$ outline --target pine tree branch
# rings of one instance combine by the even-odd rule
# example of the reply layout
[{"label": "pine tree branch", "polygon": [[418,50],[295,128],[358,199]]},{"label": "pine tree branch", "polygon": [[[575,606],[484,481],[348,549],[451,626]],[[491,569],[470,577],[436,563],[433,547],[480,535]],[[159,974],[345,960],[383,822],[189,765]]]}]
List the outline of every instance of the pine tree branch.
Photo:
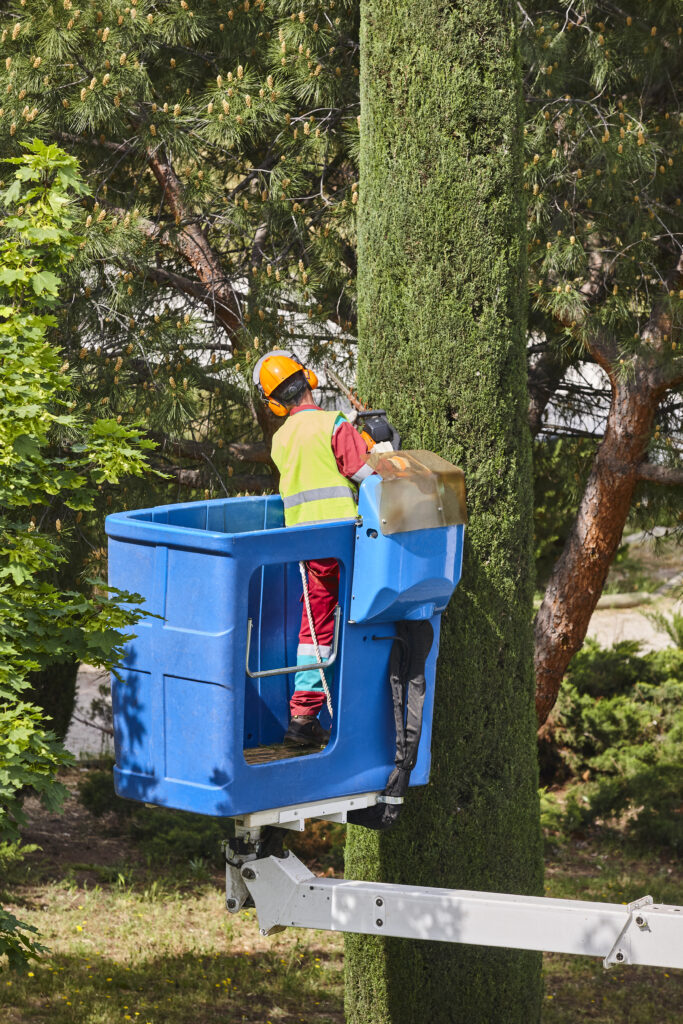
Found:
[{"label": "pine tree branch", "polygon": [[262,173],[270,172],[274,166],[278,163],[279,155],[267,155],[265,159],[261,161],[258,167],[254,167],[226,196],[225,202],[228,204],[232,203],[235,198],[250,185],[252,181]]},{"label": "pine tree branch", "polygon": [[559,350],[549,343],[540,354],[530,359],[528,366],[528,384],[529,398],[528,417],[532,437],[536,437],[543,426],[543,415],[549,403],[561,383],[570,361],[564,350]]},{"label": "pine tree branch", "polygon": [[136,151],[134,147],[125,142],[118,143],[107,140],[103,140],[96,136],[84,135],[60,131],[55,133],[55,138],[61,142],[65,142],[74,145],[83,145],[94,146],[106,149],[114,153],[127,156],[135,154]]},{"label": "pine tree branch", "polygon": [[[642,333],[643,340],[660,353],[669,348],[670,340],[676,334],[669,303],[661,300],[654,304],[649,320]],[[677,387],[683,380],[683,359],[677,358],[658,367],[657,372],[658,379],[665,389]],[[664,283],[668,292],[679,289],[683,283],[683,249],[675,264],[667,276]]]},{"label": "pine tree branch", "polygon": [[267,222],[262,222],[258,227],[255,233],[252,245],[251,257],[253,265],[259,266],[262,262],[264,255],[263,247],[268,236],[268,226]]},{"label": "pine tree branch", "polygon": [[[678,386],[683,382],[683,360],[677,359],[655,366],[652,356],[656,353],[662,354],[667,346],[674,330],[669,304],[662,299],[654,303],[647,323],[641,333],[641,339],[651,352],[643,351],[634,358],[635,368],[649,372],[653,384],[660,393]],[[607,374],[613,386],[616,382],[619,348],[615,337],[609,337],[603,333],[586,342],[587,349],[595,360]],[[603,271],[607,272],[603,266],[602,255],[592,252],[590,258],[590,278],[580,290],[591,304],[596,304],[604,290]],[[668,292],[679,289],[683,283],[683,249],[680,249],[675,263],[662,282]]]},{"label": "pine tree branch", "polygon": [[[240,294],[223,277],[223,287],[215,287],[211,284],[206,284],[162,267],[147,266],[142,273],[158,283],[185,293],[195,298],[208,308],[225,329],[231,342],[236,329],[241,328],[241,319],[237,319],[237,327],[235,327],[235,309],[239,309]],[[179,250],[184,256],[181,234],[173,233],[165,222],[155,222],[145,217],[137,217],[134,224],[147,238],[177,254]],[[120,207],[107,206],[107,211],[123,220],[130,212]]]},{"label": "pine tree branch", "polygon": [[182,186],[169,160],[162,155],[162,150],[147,150],[147,161],[163,192],[163,198],[180,228],[173,238],[168,231],[159,233],[159,240],[174,247],[189,263],[208,292],[209,300],[203,302],[214,312],[231,340],[241,328],[242,322],[238,298],[223,270],[220,260],[199,225],[193,221],[184,203]]},{"label": "pine tree branch", "polygon": [[[220,478],[220,484],[226,494],[234,491],[261,494],[272,492],[274,487],[273,478],[259,475],[242,475],[234,477]],[[208,487],[215,479],[207,469],[190,469],[183,467],[172,467],[164,470],[174,476],[179,486],[199,489]]]},{"label": "pine tree branch", "polygon": [[[217,446],[207,442],[201,442],[188,439],[168,440],[152,434],[154,439],[177,455],[193,459],[202,459],[207,456],[214,456],[217,450]],[[266,464],[270,464],[270,454],[265,444],[261,443],[233,442],[227,442],[219,449],[241,461]]]},{"label": "pine tree branch", "polygon": [[616,372],[615,365],[618,360],[618,348],[616,339],[603,337],[595,337],[585,342],[588,351],[594,360],[604,371],[608,377],[613,387],[616,385]]},{"label": "pine tree branch", "polygon": [[[230,309],[222,305],[221,299],[215,291],[197,281],[162,267],[153,267],[149,266],[144,268],[143,274],[152,280],[197,299],[215,313],[217,319],[221,319],[221,312],[230,313]],[[150,237],[155,237],[158,241],[163,242],[163,237],[150,232]],[[146,223],[142,228],[147,233],[147,225],[151,225],[151,221]]]},{"label": "pine tree branch", "polygon": [[547,422],[543,424],[539,433],[547,438],[565,437],[574,439],[581,438],[600,440],[604,437],[604,433],[584,430],[561,424],[556,424]]},{"label": "pine tree branch", "polygon": [[225,445],[225,449],[234,457],[242,461],[270,464],[271,460],[270,453],[266,445],[261,443],[230,442]]},{"label": "pine tree branch", "polygon": [[683,486],[683,468],[665,466],[647,462],[642,462],[638,468],[637,473],[637,479],[643,481],[665,486]]}]

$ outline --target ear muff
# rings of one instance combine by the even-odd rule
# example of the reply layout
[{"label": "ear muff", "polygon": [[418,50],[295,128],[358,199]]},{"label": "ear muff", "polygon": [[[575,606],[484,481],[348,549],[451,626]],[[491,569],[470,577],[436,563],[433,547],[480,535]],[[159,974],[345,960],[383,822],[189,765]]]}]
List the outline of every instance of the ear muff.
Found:
[{"label": "ear muff", "polygon": [[309,386],[311,390],[312,390],[318,387],[318,379],[316,374],[311,370],[306,368],[302,368],[304,375]]},{"label": "ear muff", "polygon": [[273,398],[267,398],[262,394],[262,398],[269,408],[276,416],[283,417],[287,416],[287,409],[284,405]]}]

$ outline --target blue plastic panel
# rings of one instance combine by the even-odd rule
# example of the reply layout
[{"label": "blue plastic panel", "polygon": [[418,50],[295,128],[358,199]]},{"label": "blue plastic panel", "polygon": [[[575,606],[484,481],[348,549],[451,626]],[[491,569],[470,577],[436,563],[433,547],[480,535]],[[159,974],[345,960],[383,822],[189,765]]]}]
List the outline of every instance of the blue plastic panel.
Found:
[{"label": "blue plastic panel", "polygon": [[431,618],[444,610],[461,575],[464,529],[461,525],[383,535],[380,526],[380,498],[382,482],[379,476],[372,476],[365,481],[359,497],[359,513],[363,522],[356,528],[356,544],[350,618],[355,622],[389,622],[399,620]]},{"label": "blue plastic panel", "polygon": [[[360,542],[354,520],[284,529],[282,503],[277,495],[180,504],[108,516],[110,584],[143,595],[146,609],[160,618],[147,618],[136,627],[137,636],[127,647],[121,681],[112,679],[116,759],[115,782],[120,796],[216,816],[233,816],[267,808],[384,788],[394,758],[394,732],[387,662],[397,618],[415,614],[432,618],[436,639],[428,663],[424,726],[418,760],[410,784],[424,785],[429,779],[431,723],[440,614],[449,590],[435,570],[429,569],[438,593],[414,590],[418,581],[399,566],[408,598],[396,593],[388,604],[373,580],[379,566],[387,579],[391,577],[390,556],[377,554],[381,546],[369,547],[368,580],[373,623],[351,622],[352,578],[357,581]],[[247,619],[253,621],[251,670],[294,664],[301,613],[301,586],[297,561],[325,557],[337,558],[341,566],[340,597],[343,612],[339,651],[332,688],[334,712],[331,737],[328,747],[316,754],[258,765],[247,765],[242,749],[280,741],[286,726],[293,679],[282,675],[253,681],[245,673]],[[367,488],[376,484],[372,477],[361,487],[361,503]],[[408,543],[401,558],[415,555]]]}]

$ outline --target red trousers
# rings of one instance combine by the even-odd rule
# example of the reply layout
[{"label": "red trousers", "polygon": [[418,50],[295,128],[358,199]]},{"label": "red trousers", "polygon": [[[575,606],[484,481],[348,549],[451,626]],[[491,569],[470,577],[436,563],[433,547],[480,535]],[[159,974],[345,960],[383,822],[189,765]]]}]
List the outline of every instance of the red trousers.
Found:
[{"label": "red trousers", "polygon": [[[310,607],[316,636],[323,660],[329,655],[334,633],[334,613],[338,602],[339,582],[339,565],[335,559],[310,560],[306,564]],[[290,702],[290,715],[316,715],[326,700],[318,674],[305,672],[298,673],[295,682],[295,691]],[[315,664],[316,660],[306,606],[302,596],[303,606],[297,659],[300,664]]]}]

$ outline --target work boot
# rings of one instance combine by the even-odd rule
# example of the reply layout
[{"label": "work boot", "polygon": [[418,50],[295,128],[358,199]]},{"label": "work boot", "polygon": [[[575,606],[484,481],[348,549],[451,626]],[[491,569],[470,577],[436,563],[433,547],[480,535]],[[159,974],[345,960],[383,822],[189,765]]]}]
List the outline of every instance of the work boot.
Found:
[{"label": "work boot", "polygon": [[308,747],[313,746],[324,746],[330,738],[330,731],[323,728],[315,715],[300,715],[291,717],[288,729],[284,736],[284,744],[290,746]]}]

